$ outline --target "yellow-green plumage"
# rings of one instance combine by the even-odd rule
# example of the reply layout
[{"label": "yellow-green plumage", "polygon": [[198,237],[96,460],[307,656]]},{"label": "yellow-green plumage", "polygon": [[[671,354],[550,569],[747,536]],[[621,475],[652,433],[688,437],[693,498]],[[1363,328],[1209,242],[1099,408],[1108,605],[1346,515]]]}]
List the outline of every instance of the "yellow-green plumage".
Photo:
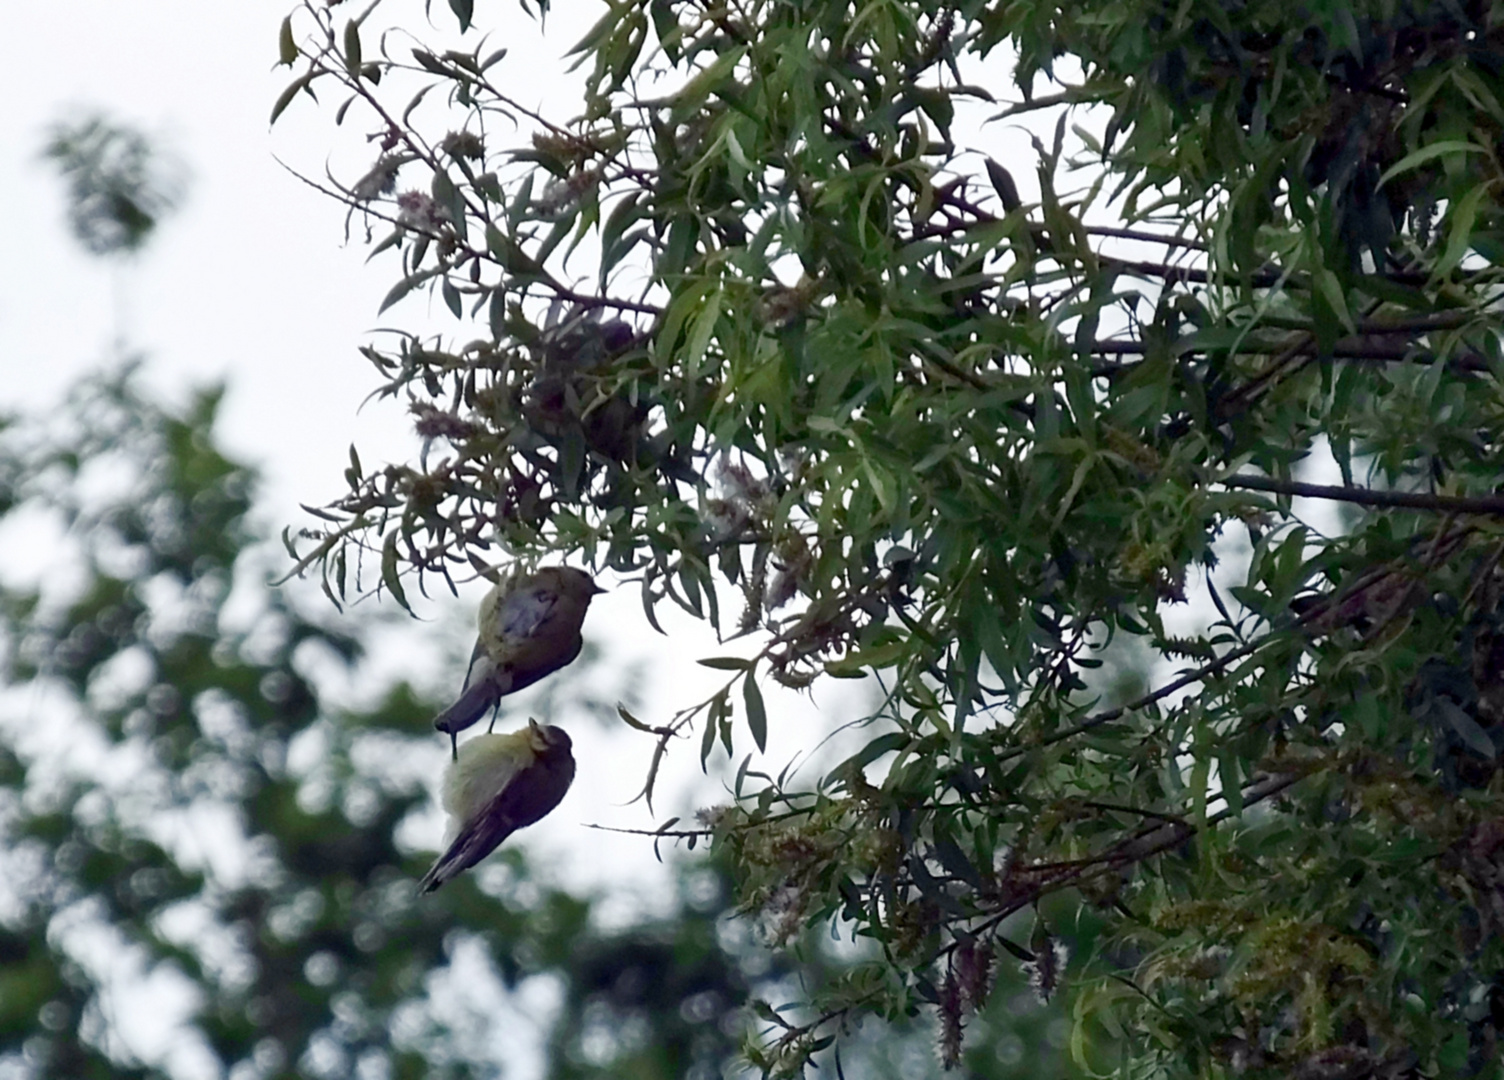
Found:
[{"label": "yellow-green plumage", "polygon": [[467,741],[456,758],[446,770],[441,790],[441,805],[450,818],[447,840],[452,840],[464,822],[475,819],[486,805],[504,790],[518,772],[533,764],[537,756],[530,737],[533,730],[531,726],[512,733],[480,735]]},{"label": "yellow-green plumage", "polygon": [[575,767],[569,735],[557,727],[540,725],[530,720],[528,726],[513,733],[483,735],[466,741],[446,772],[440,802],[450,817],[448,847],[419,884],[422,892],[430,892],[486,857],[514,831],[538,821],[558,805],[573,780]]}]

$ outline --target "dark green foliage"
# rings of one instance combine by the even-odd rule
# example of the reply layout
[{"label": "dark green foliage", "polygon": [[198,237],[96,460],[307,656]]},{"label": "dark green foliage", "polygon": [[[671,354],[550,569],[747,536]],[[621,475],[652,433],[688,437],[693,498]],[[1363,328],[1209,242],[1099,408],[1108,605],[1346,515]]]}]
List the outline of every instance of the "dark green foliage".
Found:
[{"label": "dark green foliage", "polygon": [[[579,113],[533,118],[487,79],[500,53],[367,51],[357,72],[335,18],[307,2],[288,25],[297,89],[339,86],[380,150],[366,176],[333,193],[386,235],[373,246],[394,260],[388,308],[417,288],[436,289],[460,321],[451,344],[408,332],[365,349],[388,394],[410,395],[428,446],[420,463],[350,480],[304,559],[341,595],[350,554],[382,549],[388,590],[509,553],[575,553],[641,581],[646,622],[663,600],[753,642],[750,655],[707,658],[727,684],[670,719],[630,720],[668,747],[697,723],[702,758],[744,742],[778,748],[778,717],[756,679],[801,689],[827,677],[873,676],[883,689],[866,748],[820,777],[793,783],[745,764],[707,831],[731,860],[739,898],[786,941],[834,921],[878,951],[780,1009],[763,1010],[764,1041],[747,1052],[769,1074],[790,1074],[869,1014],[891,1021],[932,1005],[948,1064],[961,1058],[960,1026],[987,1006],[975,965],[1041,964],[1072,910],[1106,924],[1068,970],[1079,1060],[1094,1065],[1097,1025],[1122,1036],[1126,1075],[1429,1076],[1498,1073],[1504,696],[1500,255],[1504,200],[1504,8],[1490,2],[1015,2],[760,0],[729,4],[628,0],[612,5],[575,49],[589,75]],[[999,160],[984,122],[1033,122],[1033,160]],[[1134,689],[1108,688],[1102,667],[1136,659]],[[500,113],[535,121],[528,141],[491,122]],[[1334,526],[1296,499],[1345,508]]]}]

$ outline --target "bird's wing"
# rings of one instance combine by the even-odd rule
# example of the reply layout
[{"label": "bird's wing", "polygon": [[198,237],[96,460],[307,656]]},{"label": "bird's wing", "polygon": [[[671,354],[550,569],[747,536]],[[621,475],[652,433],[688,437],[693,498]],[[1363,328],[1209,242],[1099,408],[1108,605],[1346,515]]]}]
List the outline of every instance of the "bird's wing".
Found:
[{"label": "bird's wing", "polygon": [[526,688],[573,662],[582,651],[583,643],[582,638],[574,637],[568,644],[568,649],[556,649],[540,657],[528,655],[519,650],[505,670],[497,675],[498,685],[504,687],[502,693],[513,693]]},{"label": "bird's wing", "polygon": [[535,582],[515,590],[503,597],[477,640],[460,698],[435,718],[434,727],[452,735],[477,723],[504,695],[531,683],[557,667],[533,673],[534,664],[524,664],[523,678],[519,680],[515,661],[544,646],[550,617],[559,605],[560,592],[547,584]]},{"label": "bird's wing", "polygon": [[518,827],[504,814],[486,813],[464,828],[418,884],[420,892],[430,892],[440,887],[487,856]]},{"label": "bird's wing", "polygon": [[567,753],[545,765],[521,770],[474,819],[464,825],[449,847],[423,878],[419,886],[421,893],[433,891],[486,857],[516,830],[539,820],[559,804],[573,779],[575,768],[573,757]]},{"label": "bird's wing", "polygon": [[560,592],[546,584],[536,583],[514,591],[503,599],[496,612],[494,630],[498,638],[504,642],[514,639],[524,639],[536,637],[547,623],[551,614],[560,601]]}]

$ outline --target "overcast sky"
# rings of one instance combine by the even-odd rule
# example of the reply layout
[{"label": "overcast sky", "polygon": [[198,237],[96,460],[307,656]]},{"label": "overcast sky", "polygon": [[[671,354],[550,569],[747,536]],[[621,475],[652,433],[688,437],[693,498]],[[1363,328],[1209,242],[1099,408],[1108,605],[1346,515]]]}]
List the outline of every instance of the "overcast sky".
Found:
[{"label": "overcast sky", "polygon": [[[7,258],[0,272],[0,341],[9,371],[0,391],[5,403],[44,404],[76,373],[97,366],[111,354],[119,317],[127,343],[148,356],[154,384],[172,390],[222,377],[231,382],[222,435],[234,452],[260,462],[269,476],[267,510],[282,517],[337,492],[349,442],[358,441],[372,459],[404,456],[411,444],[401,412],[390,404],[361,404],[372,385],[356,347],[377,323],[376,306],[390,282],[390,266],[367,266],[360,243],[344,244],[342,210],[293,178],[275,158],[319,176],[329,156],[332,124],[329,113],[302,101],[270,130],[269,109],[290,73],[275,66],[277,30],[292,0],[66,0],[56,4],[7,4],[6,27],[12,55],[0,75],[8,107],[0,113],[0,190],[11,207]],[[48,125],[76,110],[101,109],[146,131],[188,166],[189,198],[137,264],[120,270],[84,255],[66,232],[61,185],[38,153]],[[562,49],[519,49],[543,74],[561,67],[548,58]],[[420,2],[390,4],[420,13]]]}]

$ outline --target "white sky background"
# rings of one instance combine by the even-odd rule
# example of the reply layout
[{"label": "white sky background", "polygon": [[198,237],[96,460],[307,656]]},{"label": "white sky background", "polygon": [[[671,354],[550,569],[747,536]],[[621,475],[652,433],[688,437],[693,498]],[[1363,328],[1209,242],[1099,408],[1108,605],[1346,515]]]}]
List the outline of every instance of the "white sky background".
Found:
[{"label": "white sky background", "polygon": [[[353,347],[374,323],[370,294],[380,285],[380,267],[364,268],[360,249],[341,246],[340,215],[275,164],[273,149],[321,168],[324,156],[311,125],[269,132],[266,117],[287,69],[272,71],[284,0],[252,0],[231,4],[170,0],[85,0],[41,5],[7,4],[5,26],[13,54],[0,76],[8,106],[0,120],[0,190],[11,207],[8,257],[0,278],[0,345],[7,369],[3,392],[8,404],[42,405],[55,397],[60,386],[109,357],[115,334],[114,278],[121,279],[124,338],[149,358],[153,384],[174,391],[217,378],[230,378],[232,389],[222,433],[232,452],[262,462],[268,474],[266,510],[280,521],[331,490],[340,473],[329,471],[355,437],[376,457],[405,454],[406,440],[396,409],[374,405],[355,415],[368,389]],[[154,135],[189,166],[188,201],[167,222],[138,264],[118,270],[84,254],[66,231],[62,185],[38,155],[47,126],[73,108],[99,108]]]},{"label": "white sky background", "polygon": [[[414,455],[417,444],[400,403],[364,400],[376,382],[356,347],[381,323],[413,326],[430,301],[419,293],[379,320],[376,306],[395,278],[393,260],[366,263],[363,230],[344,242],[344,209],[293,178],[272,155],[318,177],[331,157],[333,105],[325,94],[320,107],[302,98],[269,130],[270,106],[292,73],[275,65],[277,29],[293,0],[205,3],[200,0],[83,0],[47,5],[9,5],[5,26],[15,54],[0,76],[8,107],[0,117],[0,194],[12,208],[9,251],[0,275],[0,408],[45,408],[79,375],[111,364],[118,329],[129,352],[146,356],[148,384],[178,400],[193,386],[224,378],[230,385],[219,432],[231,454],[261,466],[265,481],[259,515],[273,533],[286,523],[313,524],[297,509],[340,493],[350,443],[357,443],[367,470]],[[121,266],[86,255],[67,231],[62,183],[39,154],[48,125],[75,110],[100,109],[153,135],[189,168],[188,197],[137,261]],[[559,56],[596,13],[596,5],[575,5],[576,18],[551,17],[546,44],[512,0],[482,0],[480,14],[507,22],[516,74],[536,103],[566,101]],[[639,787],[648,749],[644,740],[624,743],[612,775],[602,778],[582,753],[581,781],[566,807],[573,822],[619,817],[611,801],[580,797],[599,792],[624,802]],[[598,601],[586,632],[603,641],[611,658],[652,658],[670,639],[645,638],[634,588]],[[467,620],[465,605],[430,605],[422,615]],[[434,20],[447,34],[454,23],[446,3],[436,0]],[[422,4],[389,3],[393,15],[416,13],[421,27]],[[409,669],[410,642],[393,651],[393,662]],[[627,864],[652,854],[633,839]],[[633,807],[632,825],[648,825],[645,808]],[[582,842],[598,847],[600,834],[583,833]],[[437,683],[419,664],[416,680]]]}]

